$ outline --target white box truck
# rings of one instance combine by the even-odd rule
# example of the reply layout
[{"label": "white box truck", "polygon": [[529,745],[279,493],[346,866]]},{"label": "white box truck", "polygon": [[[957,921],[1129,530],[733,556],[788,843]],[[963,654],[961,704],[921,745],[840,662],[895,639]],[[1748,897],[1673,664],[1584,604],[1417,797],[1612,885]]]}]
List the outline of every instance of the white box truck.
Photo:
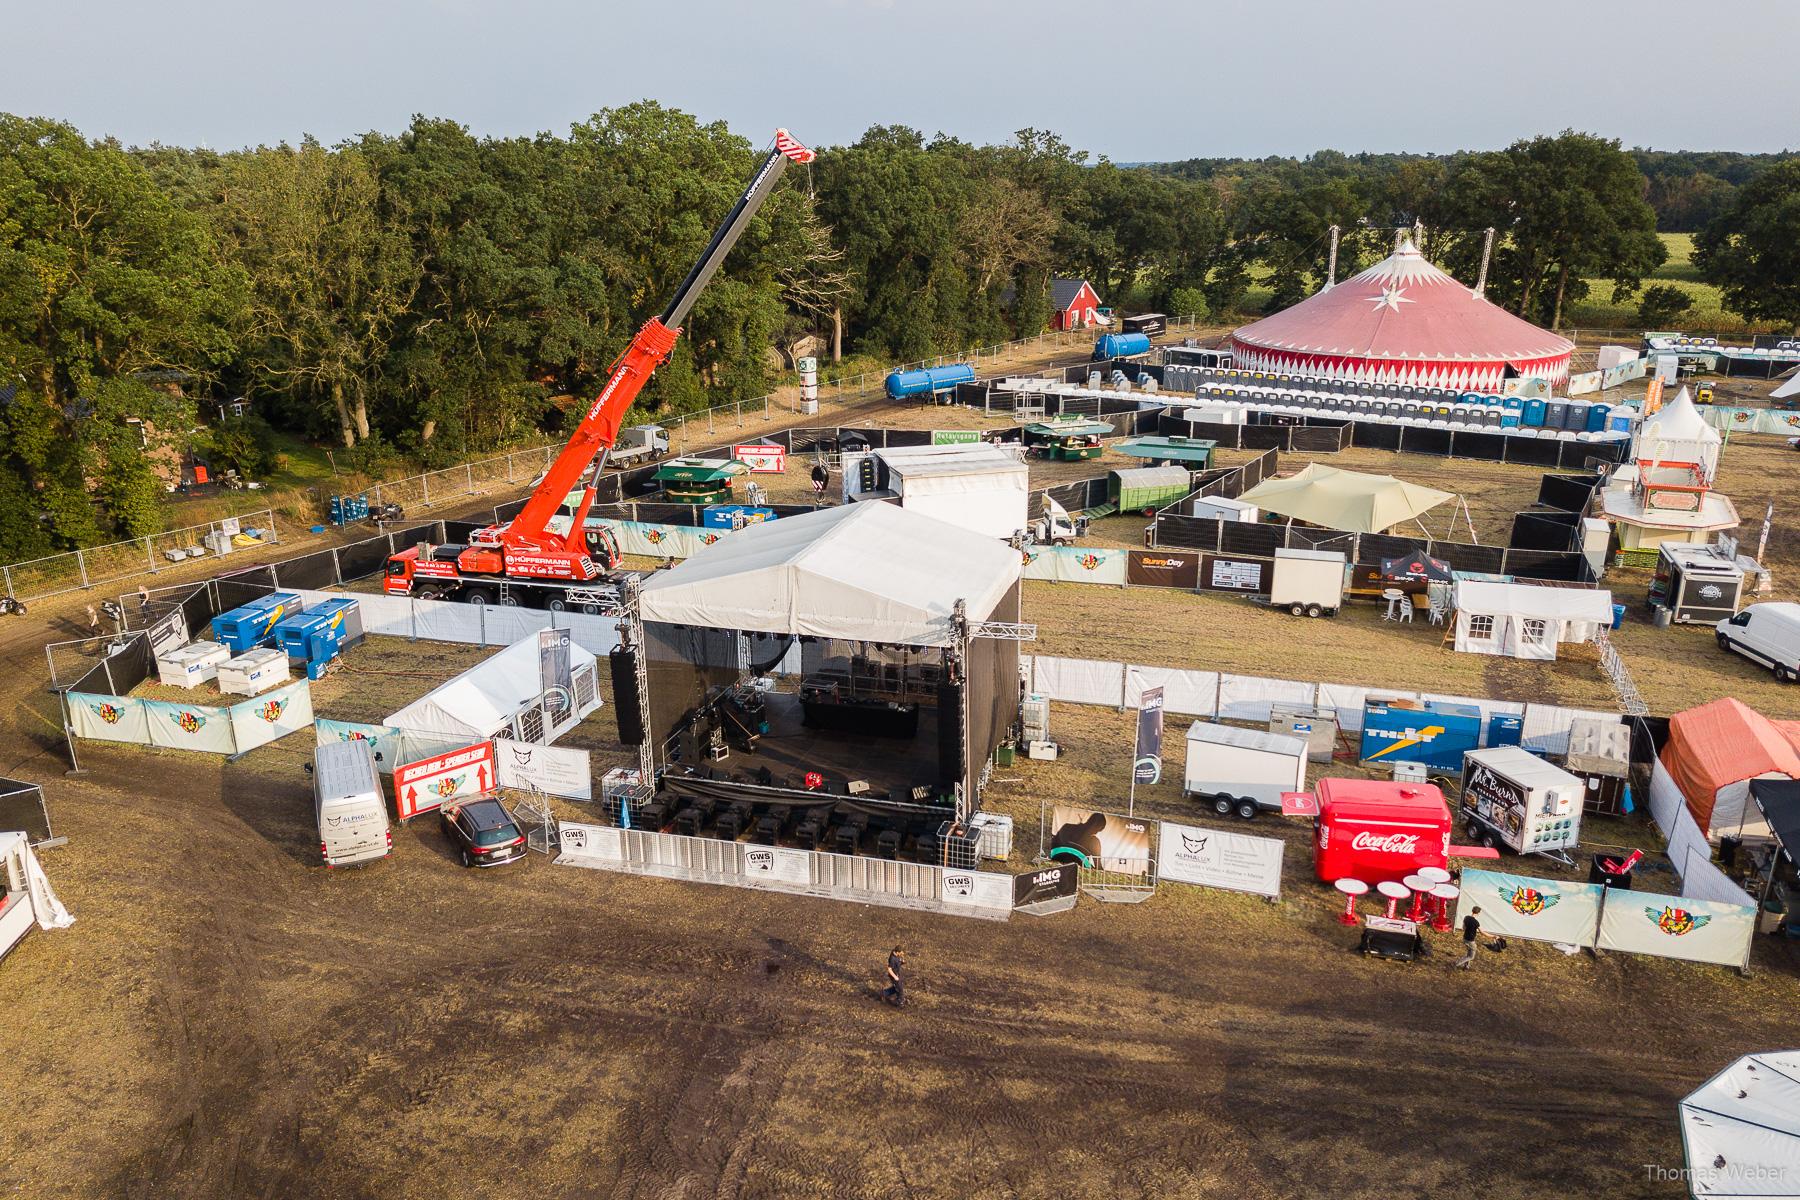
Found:
[{"label": "white box truck", "polygon": [[359,738],[322,744],[316,748],[313,769],[316,817],[324,865],[329,868],[368,862],[391,854],[392,842],[387,809],[371,744]]},{"label": "white box truck", "polygon": [[1280,812],[1282,793],[1305,791],[1308,744],[1305,739],[1196,721],[1187,733],[1183,793],[1210,805],[1217,814],[1252,819],[1261,810]]},{"label": "white box truck", "polygon": [[1471,839],[1489,847],[1503,846],[1517,853],[1556,853],[1578,846],[1585,787],[1581,779],[1517,746],[1499,746],[1464,753],[1461,805]]},{"label": "white box truck", "polygon": [[1271,606],[1286,609],[1294,615],[1311,617],[1334,616],[1342,606],[1347,558],[1343,552],[1279,548],[1275,552],[1269,601]]}]

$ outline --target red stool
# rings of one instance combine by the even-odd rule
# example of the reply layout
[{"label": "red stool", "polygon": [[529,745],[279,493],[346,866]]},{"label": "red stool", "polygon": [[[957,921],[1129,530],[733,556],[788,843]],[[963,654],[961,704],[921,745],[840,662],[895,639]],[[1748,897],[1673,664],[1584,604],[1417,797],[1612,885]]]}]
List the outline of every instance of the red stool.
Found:
[{"label": "red stool", "polygon": [[1449,915],[1449,904],[1460,896],[1460,889],[1455,885],[1447,882],[1438,884],[1432,888],[1431,895],[1436,901],[1436,914],[1432,922],[1432,928],[1440,932],[1448,932],[1452,927]]},{"label": "red stool", "polygon": [[1428,917],[1429,895],[1434,882],[1421,873],[1405,876],[1402,882],[1412,893],[1412,903],[1406,915],[1407,919],[1417,924]]},{"label": "red stool", "polygon": [[1387,901],[1386,917],[1393,920],[1397,914],[1398,904],[1411,894],[1410,889],[1401,883],[1392,880],[1379,882],[1376,889]]},{"label": "red stool", "polygon": [[1355,926],[1361,923],[1356,911],[1357,899],[1369,891],[1369,885],[1363,881],[1347,878],[1340,878],[1334,882],[1334,887],[1346,896],[1345,908],[1338,918],[1340,923],[1347,926]]}]

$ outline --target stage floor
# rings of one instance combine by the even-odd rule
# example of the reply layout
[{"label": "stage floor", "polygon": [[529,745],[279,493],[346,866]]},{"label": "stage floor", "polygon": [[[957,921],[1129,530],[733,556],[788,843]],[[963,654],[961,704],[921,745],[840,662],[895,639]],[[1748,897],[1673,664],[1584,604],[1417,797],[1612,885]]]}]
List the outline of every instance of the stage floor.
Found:
[{"label": "stage floor", "polygon": [[848,781],[865,780],[872,794],[891,793],[894,800],[909,800],[912,787],[924,785],[935,789],[939,778],[936,707],[920,705],[917,734],[909,738],[882,737],[805,726],[803,709],[797,693],[765,692],[770,731],[759,739],[754,753],[733,746],[725,760],[700,764],[722,777],[742,776],[754,782],[759,768],[771,772],[773,785],[800,788],[808,771],[824,775],[826,790],[837,792]]}]

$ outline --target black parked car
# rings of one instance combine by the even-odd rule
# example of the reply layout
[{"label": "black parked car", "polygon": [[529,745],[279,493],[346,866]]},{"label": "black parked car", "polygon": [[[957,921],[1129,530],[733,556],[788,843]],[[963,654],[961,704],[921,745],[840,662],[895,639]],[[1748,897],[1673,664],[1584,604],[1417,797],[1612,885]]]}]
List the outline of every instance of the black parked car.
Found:
[{"label": "black parked car", "polygon": [[513,816],[499,800],[489,797],[480,797],[440,808],[440,825],[459,851],[463,865],[470,867],[486,867],[500,865],[523,858],[527,848],[525,835]]}]

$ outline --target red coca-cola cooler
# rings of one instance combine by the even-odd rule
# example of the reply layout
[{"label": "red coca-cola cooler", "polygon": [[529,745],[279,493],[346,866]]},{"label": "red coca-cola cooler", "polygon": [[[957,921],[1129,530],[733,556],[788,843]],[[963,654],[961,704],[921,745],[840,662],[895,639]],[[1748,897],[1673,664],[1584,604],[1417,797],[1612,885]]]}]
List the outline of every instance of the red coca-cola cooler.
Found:
[{"label": "red coca-cola cooler", "polygon": [[1439,788],[1429,784],[1334,778],[1319,779],[1315,789],[1318,808],[1314,833],[1316,874],[1324,883],[1350,877],[1372,884],[1387,880],[1399,881],[1423,867],[1447,867],[1452,827],[1452,814]]}]

